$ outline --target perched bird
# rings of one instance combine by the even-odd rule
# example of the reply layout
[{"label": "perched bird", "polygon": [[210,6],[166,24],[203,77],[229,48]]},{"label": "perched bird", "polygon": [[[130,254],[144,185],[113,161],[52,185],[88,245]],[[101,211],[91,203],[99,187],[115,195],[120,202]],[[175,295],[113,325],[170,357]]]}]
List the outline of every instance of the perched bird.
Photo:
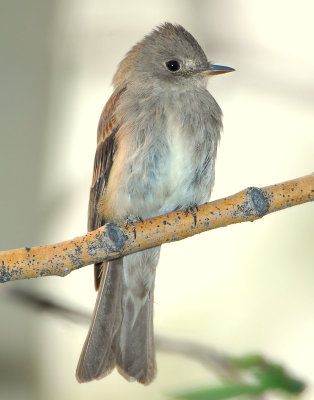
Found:
[{"label": "perched bird", "polygon": [[[135,217],[144,219],[175,210],[183,209],[208,201],[214,181],[214,166],[218,142],[220,138],[222,111],[206,87],[209,76],[233,71],[232,68],[211,64],[195,38],[181,26],[165,23],[158,27],[132,48],[121,62],[113,79],[114,91],[104,108],[99,121],[93,179],[90,193],[88,229],[93,230],[109,222],[120,223]],[[154,379],[156,372],[153,329],[153,310],[155,274],[160,252],[160,247],[146,250],[111,261],[95,265],[95,282],[98,295],[91,324],[78,365],[76,375],[79,383],[101,378],[109,374],[114,367],[128,380],[148,384]]]}]

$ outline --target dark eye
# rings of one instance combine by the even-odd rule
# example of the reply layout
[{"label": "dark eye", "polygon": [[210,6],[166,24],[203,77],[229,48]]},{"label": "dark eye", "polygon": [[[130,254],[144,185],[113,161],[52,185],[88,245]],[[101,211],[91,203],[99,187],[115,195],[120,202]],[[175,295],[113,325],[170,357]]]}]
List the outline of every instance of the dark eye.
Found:
[{"label": "dark eye", "polygon": [[169,60],[171,61],[166,62],[166,67],[167,67],[169,71],[174,72],[179,70],[180,68],[180,63],[178,61],[174,60]]}]

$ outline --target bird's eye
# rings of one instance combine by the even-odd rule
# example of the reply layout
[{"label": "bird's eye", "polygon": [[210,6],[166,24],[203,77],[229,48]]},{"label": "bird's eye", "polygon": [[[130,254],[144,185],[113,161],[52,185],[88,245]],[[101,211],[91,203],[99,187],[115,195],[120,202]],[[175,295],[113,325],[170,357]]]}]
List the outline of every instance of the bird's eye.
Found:
[{"label": "bird's eye", "polygon": [[171,61],[166,62],[166,67],[167,67],[169,71],[174,72],[178,71],[180,68],[180,63],[178,61],[174,60],[169,60]]}]

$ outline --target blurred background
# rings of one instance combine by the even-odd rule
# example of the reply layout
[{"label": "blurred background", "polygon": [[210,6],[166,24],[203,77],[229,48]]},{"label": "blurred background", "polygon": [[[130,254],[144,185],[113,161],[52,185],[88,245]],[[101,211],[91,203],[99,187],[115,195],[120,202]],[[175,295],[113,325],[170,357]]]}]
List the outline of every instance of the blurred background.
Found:
[{"label": "blurred background", "polygon": [[[129,49],[155,26],[165,21],[180,23],[196,37],[211,61],[236,68],[235,73],[211,79],[209,89],[224,111],[224,131],[218,153],[216,179],[212,200],[232,194],[249,186],[264,186],[305,175],[313,171],[314,130],[314,83],[313,20],[314,6],[312,1],[210,0],[137,1],[73,0],[0,0],[0,120],[1,124],[0,143],[0,250],[58,242],[86,233],[87,207],[96,143],[96,128],[102,108],[112,91],[111,80],[118,63]],[[246,223],[217,230],[174,244],[164,246],[158,269],[155,296],[155,331],[166,336],[196,341],[235,355],[258,352],[286,366],[288,370],[308,383],[308,388],[301,398],[305,400],[314,399],[314,305],[313,204],[307,204],[273,214],[251,224]],[[91,311],[94,305],[93,270],[92,265],[63,278],[51,277],[2,285],[0,295],[0,400],[130,399],[162,400],[178,389],[214,384],[216,378],[195,361],[171,354],[157,353],[158,378],[148,387],[128,383],[115,372],[102,381],[80,385],[75,381],[75,368],[88,328],[25,306],[7,294],[13,288],[23,288],[85,311]]]}]

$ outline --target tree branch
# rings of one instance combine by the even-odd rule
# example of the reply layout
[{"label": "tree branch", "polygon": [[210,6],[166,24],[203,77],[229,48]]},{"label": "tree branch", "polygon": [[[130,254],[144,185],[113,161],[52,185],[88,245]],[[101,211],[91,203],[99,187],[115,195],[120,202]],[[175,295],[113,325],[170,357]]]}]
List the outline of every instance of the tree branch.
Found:
[{"label": "tree branch", "polygon": [[[215,373],[222,377],[238,378],[240,374],[237,368],[232,361],[231,357],[209,346],[202,345],[196,342],[170,338],[160,335],[155,335],[155,345],[158,350],[167,353],[176,353],[194,359],[198,362],[202,363],[207,368],[215,370]],[[47,313],[61,317],[68,321],[79,324],[89,325],[93,314],[80,310],[76,307],[67,305],[66,301],[54,300],[48,296],[15,287],[8,292],[13,298],[18,300],[24,305],[30,306]]]},{"label": "tree branch", "polygon": [[[189,341],[171,338],[159,335],[155,335],[155,340],[156,350],[168,353],[175,353],[186,357],[200,363],[205,367],[213,371],[222,381],[222,385],[206,387],[201,389],[195,388],[186,393],[173,397],[190,399],[200,398],[199,394],[202,390],[202,398],[231,398],[250,394],[250,399],[261,400],[265,398],[264,394],[275,390],[284,396],[287,394],[300,394],[305,388],[305,383],[291,375],[283,366],[275,363],[258,354],[254,354],[241,356],[232,356],[206,345],[201,344],[194,341]],[[64,301],[55,301],[45,296],[28,291],[21,290],[20,288],[9,289],[9,294],[20,301],[25,305],[35,306],[41,310],[54,314],[76,323],[90,324],[91,314],[64,305]]]},{"label": "tree branch", "polygon": [[249,221],[253,221],[273,212],[314,200],[314,173],[297,179],[261,188],[251,187],[231,196],[185,210],[176,211],[130,225],[117,225],[113,223],[109,223],[96,230],[74,239],[56,244],[31,248],[24,248],[0,252],[0,282],[54,275],[64,276],[77,269],[87,265],[124,256],[142,250],[189,237],[202,232],[237,223]]}]

